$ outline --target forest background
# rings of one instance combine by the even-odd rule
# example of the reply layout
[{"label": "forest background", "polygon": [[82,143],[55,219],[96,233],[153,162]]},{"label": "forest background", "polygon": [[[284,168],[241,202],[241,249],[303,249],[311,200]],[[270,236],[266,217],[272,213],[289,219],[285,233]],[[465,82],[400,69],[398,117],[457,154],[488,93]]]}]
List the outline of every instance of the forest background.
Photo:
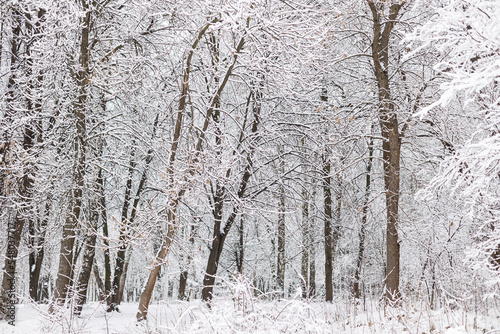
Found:
[{"label": "forest background", "polygon": [[421,0],[203,1],[83,0],[75,1],[0,1],[0,189],[1,253],[4,258],[0,308],[2,318],[9,321],[13,304],[20,300],[49,304],[47,314],[55,314],[68,306],[73,314],[80,314],[87,300],[102,302],[111,313],[124,301],[138,304],[137,321],[147,320],[149,304],[168,299],[201,300],[210,305],[227,295],[232,282],[245,282],[253,299],[274,300],[294,298],[330,302],[339,297],[357,304],[370,298],[392,308],[417,299],[432,309],[473,307],[488,312],[498,301],[500,254],[499,214],[500,148],[500,2],[492,0]]}]

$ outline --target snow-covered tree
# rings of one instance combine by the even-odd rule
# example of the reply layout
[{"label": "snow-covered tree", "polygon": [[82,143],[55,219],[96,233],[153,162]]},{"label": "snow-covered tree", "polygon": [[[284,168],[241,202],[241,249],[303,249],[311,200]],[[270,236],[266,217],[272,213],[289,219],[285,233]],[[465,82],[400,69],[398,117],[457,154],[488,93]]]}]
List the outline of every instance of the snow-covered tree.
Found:
[{"label": "snow-covered tree", "polygon": [[[469,1],[448,0],[436,9],[436,14],[428,23],[417,29],[408,39],[412,40],[415,46],[411,55],[421,52],[434,52],[440,60],[434,67],[440,81],[440,97],[434,101],[427,100],[427,105],[416,114],[427,120],[440,113],[445,114],[449,123],[458,117],[467,122],[457,125],[465,138],[454,143],[449,141],[447,156],[442,164],[441,170],[434,179],[426,193],[429,201],[448,207],[450,218],[454,216],[456,225],[457,221],[464,222],[471,240],[461,239],[462,246],[468,245],[468,259],[477,273],[486,278],[487,287],[496,287],[500,281],[498,273],[500,268],[500,221],[497,217],[500,213],[500,194],[498,190],[500,185],[500,92],[498,88],[500,84],[500,2],[487,0]],[[447,205],[440,201],[439,197],[446,197],[450,199]],[[437,197],[431,193],[438,193]]]}]

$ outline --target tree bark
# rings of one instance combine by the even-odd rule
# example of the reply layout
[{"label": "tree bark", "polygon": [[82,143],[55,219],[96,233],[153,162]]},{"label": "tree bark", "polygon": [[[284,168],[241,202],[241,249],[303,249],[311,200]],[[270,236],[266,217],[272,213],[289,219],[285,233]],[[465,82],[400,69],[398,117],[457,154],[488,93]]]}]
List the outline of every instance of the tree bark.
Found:
[{"label": "tree bark", "polygon": [[[35,167],[31,162],[23,165],[21,180],[18,191],[19,198],[18,203],[19,207],[15,213],[14,221],[9,220],[7,228],[7,236],[8,236],[0,297],[0,318],[9,314],[8,308],[15,299],[15,273],[17,265],[17,257],[22,233],[25,223],[32,225],[34,220],[33,209],[33,191]],[[21,59],[26,58],[26,73],[29,79],[28,88],[32,94],[34,89],[32,74],[33,63],[31,56],[31,45],[25,45],[25,55],[20,55],[23,37],[22,26],[23,22],[21,10],[15,6],[12,10],[14,26],[12,27],[10,75],[8,80],[6,98],[7,108],[5,118],[7,122],[15,116],[16,102],[20,102],[22,95],[17,96],[19,92],[17,73]],[[24,124],[22,145],[24,154],[31,155],[37,139],[37,128],[35,120],[29,120]],[[11,144],[7,130],[4,135],[5,142],[0,147],[1,162],[4,167],[8,165],[7,156]],[[35,116],[40,112],[41,106],[37,101],[33,102],[29,97],[27,103],[27,110],[24,117],[29,118]],[[5,182],[5,175],[2,170],[1,193],[8,193]],[[29,33],[33,33],[33,28],[30,24],[27,29]],[[40,11],[41,17],[44,12]]]},{"label": "tree bark", "polygon": [[217,182],[216,193],[214,199],[213,215],[214,219],[214,233],[206,270],[203,282],[202,299],[207,302],[212,299],[213,286],[215,282],[215,276],[217,271],[218,265],[224,242],[226,235],[221,230],[223,203],[224,205],[224,189]]},{"label": "tree bark", "polygon": [[359,286],[363,260],[364,258],[366,230],[368,211],[368,204],[370,195],[371,179],[371,174],[373,155],[373,139],[370,139],[370,142],[368,146],[368,159],[366,167],[365,186],[365,196],[362,211],[361,225],[359,235],[358,256],[356,262],[356,267],[354,276],[353,291],[355,298],[358,299],[361,297],[361,292]]},{"label": "tree bark", "polygon": [[[226,222],[223,229],[221,229],[221,224],[224,195],[225,189],[217,184],[216,192],[214,199],[214,207],[213,211],[214,219],[214,236],[207,265],[207,268],[204,279],[204,287],[202,291],[202,299],[206,302],[210,302],[213,296],[213,288],[220,258],[225,240],[239,212],[236,206],[233,210]],[[239,185],[239,189],[237,193],[237,199],[244,199],[246,189],[252,172],[253,163],[252,158],[259,139],[257,135],[260,122],[260,113],[261,109],[260,104],[261,95],[258,91],[255,95],[253,110],[254,118],[251,130],[251,134],[256,137],[251,139],[250,148],[246,158],[246,164],[242,178]],[[231,167],[226,172],[226,177],[229,177],[231,173]],[[240,137],[240,143],[243,137],[242,133]]]},{"label": "tree bark", "polygon": [[[286,236],[285,215],[286,209],[284,183],[279,188],[279,207],[277,233],[277,286],[278,294],[279,298],[283,298],[286,296],[285,285],[285,267],[286,263],[285,258]],[[284,173],[284,160],[281,163],[281,172]]]},{"label": "tree bark", "polygon": [[188,270],[182,270],[180,274],[179,284],[178,295],[178,299],[181,300],[185,300],[187,299],[186,290],[188,274]]},{"label": "tree bark", "polygon": [[[150,300],[160,268],[167,254],[177,226],[176,217],[179,201],[182,198],[185,191],[184,189],[176,190],[174,188],[171,192],[175,194],[170,198],[167,225],[167,235],[153,263],[149,273],[148,279],[139,301],[139,309],[136,317],[138,321],[146,319]],[[180,139],[188,92],[192,58],[199,42],[203,37],[210,26],[218,20],[214,20],[208,23],[201,29],[196,38],[187,57],[186,64],[184,69],[180,100],[174,130],[173,139],[170,152],[169,163],[167,170],[170,185],[174,186],[174,164],[176,160],[177,151]]]},{"label": "tree bark", "polygon": [[239,235],[237,246],[236,256],[236,260],[237,272],[241,275],[243,274],[244,252],[244,221],[243,216],[240,216],[240,221],[238,227],[238,237]]},{"label": "tree bark", "polygon": [[60,245],[60,254],[59,265],[53,301],[49,308],[49,313],[54,313],[55,307],[65,302],[67,295],[68,289],[71,284],[70,279],[73,267],[73,251],[75,240],[75,231],[82,207],[82,198],[86,172],[86,160],[85,156],[86,152],[86,107],[88,96],[87,88],[90,75],[90,48],[89,39],[91,20],[91,12],[84,2],[85,15],[82,20],[83,25],[81,33],[80,54],[80,66],[76,78],[79,89],[78,98],[74,106],[74,116],[76,120],[76,135],[74,141],[75,162],[73,168],[73,188],[71,194],[70,205],[63,228],[62,239]]},{"label": "tree bark", "polygon": [[301,269],[302,291],[302,298],[309,298],[310,287],[309,282],[309,248],[310,244],[309,225],[309,202],[307,189],[304,187],[302,190],[302,248]]},{"label": "tree bark", "polygon": [[[188,269],[193,259],[191,252],[188,255],[187,262],[185,265],[185,267],[181,270],[179,282],[178,299],[181,300],[185,300],[187,299],[186,290],[188,274]],[[192,249],[194,246],[195,229],[194,225],[191,226],[191,230],[189,233],[189,238],[190,248]]]},{"label": "tree bark", "polygon": [[117,294],[116,301],[117,305],[120,305],[121,301],[122,301],[125,285],[127,274],[130,259],[132,252],[130,248],[126,256],[125,262],[123,268],[123,272],[120,278]]},{"label": "tree bark", "polygon": [[[171,241],[177,228],[176,218],[179,202],[182,198],[186,190],[185,188],[178,189],[174,188],[175,183],[174,174],[174,165],[181,136],[182,125],[189,92],[189,80],[191,68],[191,61],[198,44],[203,37],[210,26],[218,21],[218,19],[214,19],[203,27],[199,32],[189,52],[184,70],[181,92],[175,125],[167,172],[169,183],[173,187],[171,191],[172,196],[169,207],[168,222],[168,229],[166,239],[163,243],[150,271],[147,283],[141,296],[139,306],[139,310],[136,316],[137,320],[140,321],[147,318],[148,307],[160,267],[168,253]],[[244,45],[244,38],[241,38],[233,54],[233,61],[227,70],[222,82],[213,96],[205,116],[205,120],[200,133],[195,149],[193,163],[198,161],[207,129],[215,107],[218,103],[220,97],[231,75],[239,53]],[[190,174],[194,174],[194,169],[190,169]],[[247,28],[249,23],[249,17],[247,20]]]},{"label": "tree bark", "polygon": [[[316,292],[316,276],[315,247],[316,242],[315,237],[315,232],[314,234],[315,228],[314,220],[311,216],[311,223],[309,233],[309,238],[310,242],[309,247],[309,290],[308,292],[310,297],[315,296]],[[315,198],[315,196],[312,197]]]},{"label": "tree bark", "polygon": [[[44,254],[45,233],[47,224],[47,220],[48,208],[49,206],[47,202],[45,216],[41,217],[39,225],[39,229],[37,232],[35,228],[31,223],[29,234],[30,234],[29,239],[31,250],[29,257],[30,273],[29,284],[29,288],[30,298],[35,301],[40,302],[39,298],[38,289],[39,281]],[[37,235],[36,241],[35,239],[35,235]]]},{"label": "tree bark", "polygon": [[325,253],[325,294],[326,292],[325,300],[330,303],[333,299],[333,260],[332,256],[333,252],[332,227],[332,207],[331,184],[331,178],[330,174],[331,170],[331,166],[328,157],[324,157],[322,174],[323,172],[323,185],[324,207],[324,231]]},{"label": "tree bark", "polygon": [[120,247],[118,249],[115,261],[114,273],[112,283],[110,294],[110,303],[107,310],[109,312],[116,310],[118,303],[118,293],[121,277],[124,271],[125,259],[125,255],[127,250],[128,242],[127,242],[129,230],[129,219],[128,214],[130,205],[133,176],[136,164],[135,159],[135,149],[136,151],[135,142],[133,145],[128,170],[128,175],[125,190],[124,201],[122,206],[121,219],[119,234]]},{"label": "tree bark", "polygon": [[103,236],[103,242],[105,247],[104,252],[104,277],[103,292],[104,300],[107,300],[108,307],[111,302],[110,296],[111,284],[111,271],[110,248],[109,240],[108,223],[107,214],[106,197],[104,191],[104,180],[103,171],[100,167],[97,178],[99,204],[98,205],[102,224]]},{"label": "tree bark", "polygon": [[[29,292],[32,300],[38,301],[38,285],[40,272],[44,254],[44,247],[45,229],[47,222],[42,212],[37,220],[35,217],[29,218],[29,228],[28,247],[30,248],[29,261],[29,271],[30,275],[29,284]],[[28,111],[35,117],[41,115],[42,107],[42,103],[41,98],[33,98],[37,96],[36,91],[43,79],[43,75],[39,74],[34,79],[33,68],[33,59],[31,46],[39,39],[42,32],[41,24],[43,21],[46,10],[41,9],[37,9],[37,20],[34,26],[31,23],[31,14],[26,12],[26,29],[31,38],[31,40],[26,47],[27,67],[29,81],[28,88],[30,92],[30,96],[27,100]],[[42,127],[41,120],[33,120],[32,127],[28,132],[32,135],[33,147],[35,138],[38,144],[42,144]],[[35,222],[38,221],[39,229],[35,229]],[[48,212],[48,203],[45,210]],[[34,175],[35,170],[31,171]],[[34,241],[37,236],[38,240]]]},{"label": "tree bark", "polygon": [[74,310],[74,314],[80,315],[83,307],[87,299],[88,284],[91,274],[92,269],[94,262],[95,252],[95,248],[97,236],[97,226],[98,214],[97,210],[92,210],[91,225],[87,232],[87,239],[88,241],[85,246],[85,250],[83,256],[82,266],[75,289],[76,299],[76,305]]},{"label": "tree bark", "polygon": [[388,302],[397,302],[400,298],[399,286],[400,266],[400,249],[397,229],[399,218],[398,214],[400,189],[400,165],[401,141],[395,108],[390,91],[389,66],[389,45],[391,33],[404,2],[393,3],[390,7],[388,20],[383,23],[381,16],[385,5],[376,4],[371,0],[367,0],[373,19],[373,27],[372,58],[374,66],[374,72],[378,87],[379,104],[378,109],[379,121],[383,142],[382,146],[383,152],[384,182],[386,197],[386,210],[387,216],[386,239],[386,276],[385,297]]},{"label": "tree bark", "polygon": [[92,270],[94,274],[94,277],[96,281],[98,287],[99,293],[99,300],[100,302],[104,302],[106,299],[107,295],[105,291],[105,286],[100,275],[98,265],[97,267],[96,261],[94,261]]},{"label": "tree bark", "polygon": [[335,258],[338,242],[340,238],[341,234],[341,221],[342,199],[342,182],[339,174],[337,174],[336,181],[337,184],[336,203],[334,219],[335,224],[332,227],[332,267],[335,263]]},{"label": "tree bark", "polygon": [[147,318],[149,304],[161,266],[168,252],[177,226],[176,221],[176,213],[178,206],[178,200],[175,200],[170,203],[170,207],[168,213],[168,228],[167,235],[153,263],[152,262],[147,282],[141,295],[139,303],[139,309],[136,315],[137,320],[140,321]]},{"label": "tree bark", "polygon": [[[209,199],[212,203],[212,214],[214,221],[214,230],[212,243],[203,283],[204,287],[202,291],[202,298],[204,301],[208,301],[212,299],[212,291],[220,257],[225,237],[221,231],[221,227],[225,193],[225,187],[222,186],[219,180],[216,180],[215,191]],[[220,117],[220,100],[218,99],[215,105],[215,111],[212,115],[215,128],[215,151],[218,157],[222,154],[221,142]],[[219,58],[219,46],[214,34],[210,32],[210,48],[212,52],[212,66],[214,66],[214,71],[217,72],[217,65]],[[218,88],[220,79],[217,75],[214,79],[214,83]]]},{"label": "tree bark", "polygon": [[[153,150],[151,147],[148,151],[145,160],[145,164],[133,202],[129,213],[131,201],[132,180],[136,164],[135,159],[135,148],[134,146],[131,156],[129,168],[124,201],[122,209],[120,236],[121,245],[117,253],[114,275],[110,293],[108,308],[107,312],[114,311],[121,302],[125,284],[128,267],[125,257],[128,247],[128,241],[129,227],[134,223],[141,195],[146,183],[149,167],[153,157]],[[159,114],[157,114],[154,121],[152,139],[156,136],[157,126],[158,126]],[[106,227],[107,234],[107,224]]]}]

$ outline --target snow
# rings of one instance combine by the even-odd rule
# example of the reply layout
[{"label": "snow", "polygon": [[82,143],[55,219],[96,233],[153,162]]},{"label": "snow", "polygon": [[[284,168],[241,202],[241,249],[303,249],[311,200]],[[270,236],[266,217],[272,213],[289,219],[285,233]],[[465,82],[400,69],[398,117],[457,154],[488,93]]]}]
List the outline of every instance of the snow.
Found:
[{"label": "snow", "polygon": [[445,334],[457,334],[466,333],[465,327],[461,326],[457,328],[451,328],[446,331]]},{"label": "snow", "polygon": [[74,317],[66,310],[56,316],[49,316],[47,312],[48,305],[19,305],[15,328],[4,322],[0,323],[0,333],[26,334],[37,333],[87,333],[91,334],[166,333],[190,334],[205,333],[271,333],[348,333],[355,334],[378,333],[437,333],[452,334],[475,333],[498,333],[500,328],[500,321],[498,314],[478,315],[460,310],[451,310],[447,309],[431,310],[413,305],[403,305],[398,308],[381,307],[374,301],[362,306],[339,300],[331,304],[317,301],[311,302],[299,300],[263,301],[255,299],[217,299],[211,309],[200,301],[189,302],[173,301],[151,305],[148,321],[136,323],[135,316],[138,304],[134,303],[126,303],[120,306],[120,312],[106,313],[104,305],[97,303],[88,303],[80,317]]}]

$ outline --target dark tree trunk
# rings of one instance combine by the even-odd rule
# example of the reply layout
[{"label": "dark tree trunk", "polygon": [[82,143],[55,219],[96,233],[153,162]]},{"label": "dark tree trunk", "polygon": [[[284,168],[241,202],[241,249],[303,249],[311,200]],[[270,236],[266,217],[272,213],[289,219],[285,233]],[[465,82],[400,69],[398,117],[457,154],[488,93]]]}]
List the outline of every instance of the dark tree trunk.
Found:
[{"label": "dark tree trunk", "polygon": [[109,236],[108,227],[107,212],[106,199],[104,191],[104,178],[102,169],[99,169],[97,180],[98,192],[99,203],[98,205],[102,224],[103,234],[103,242],[105,247],[104,252],[104,274],[103,295],[109,306],[111,299],[109,298],[111,287],[111,266],[110,253]]},{"label": "dark tree trunk", "polygon": [[13,316],[12,314],[9,314],[9,305],[13,302],[17,302],[15,279],[18,252],[23,228],[25,222],[21,212],[18,212],[13,222],[9,222],[7,232],[8,230],[8,239],[2,283],[1,307],[0,310],[1,311],[0,318],[1,319],[8,315]]},{"label": "dark tree trunk", "polygon": [[97,235],[96,232],[98,215],[96,211],[92,215],[93,226],[89,230],[87,234],[87,238],[88,242],[85,246],[85,250],[83,255],[83,259],[81,271],[75,288],[76,300],[76,304],[74,312],[77,315],[81,314],[82,308],[86,301],[87,297],[88,284],[91,274],[92,268],[94,263],[95,251],[95,247]]},{"label": "dark tree trunk", "polygon": [[309,248],[310,244],[309,225],[309,203],[307,190],[303,187],[302,194],[302,201],[303,199],[302,208],[302,250],[301,269],[302,291],[302,298],[307,298],[310,296],[309,271]]},{"label": "dark tree trunk", "polygon": [[[225,189],[217,179],[215,187],[215,192],[212,193],[210,200],[212,201],[212,214],[214,221],[214,230],[212,243],[205,274],[203,282],[204,287],[202,291],[202,298],[204,301],[208,301],[212,299],[213,286],[215,282],[215,278],[221,253],[222,253],[223,244],[226,237],[221,230],[222,218],[224,203]],[[215,128],[215,151],[219,157],[222,153],[221,141],[220,116],[220,103],[218,99],[215,105],[215,110],[213,114],[213,120]],[[210,33],[210,48],[212,52],[212,65],[216,70],[219,57],[219,46],[214,34]],[[214,83],[217,87],[219,84],[219,77],[214,77]]]},{"label": "dark tree trunk", "polygon": [[[309,296],[313,297],[316,293],[316,257],[315,259],[316,253],[316,232],[317,228],[316,224],[315,213],[311,212],[314,207],[311,206],[308,213],[310,217],[309,222],[309,245],[308,249],[309,257]],[[313,189],[312,194],[313,201],[316,197],[316,185],[314,182],[312,185]]]},{"label": "dark tree trunk", "polygon": [[94,266],[95,250],[97,235],[98,223],[100,218],[103,218],[103,206],[101,208],[103,191],[102,186],[102,169],[99,169],[96,185],[97,187],[96,196],[90,208],[90,215],[85,238],[86,241],[85,248],[83,255],[82,265],[78,279],[78,280],[75,286],[76,304],[73,314],[80,315],[87,298],[88,283],[91,276],[91,273]]},{"label": "dark tree trunk", "polygon": [[97,267],[96,261],[94,261],[92,270],[94,274],[94,277],[96,281],[98,287],[99,293],[99,301],[102,302],[106,300],[107,296],[107,295],[105,291],[105,286],[100,275],[98,265]]},{"label": "dark tree trunk", "polygon": [[332,256],[333,252],[332,227],[332,207],[331,184],[331,175],[330,177],[331,167],[330,162],[325,156],[325,161],[323,161],[323,185],[324,207],[324,231],[325,253],[325,285],[326,293],[325,300],[330,303],[333,299],[333,260]]},{"label": "dark tree trunk", "polygon": [[[221,231],[221,224],[224,193],[225,189],[217,184],[216,191],[213,202],[214,204],[213,212],[214,220],[214,237],[212,242],[212,246],[207,264],[207,268],[204,279],[204,287],[202,291],[202,298],[206,303],[212,299],[213,287],[220,257],[223,248],[224,242],[238,214],[237,208],[233,206],[233,210],[226,222],[223,229]],[[237,199],[243,199],[251,175],[253,163],[252,158],[253,153],[257,145],[258,138],[257,134],[260,121],[260,101],[261,95],[257,91],[253,109],[254,119],[251,130],[252,135],[257,137],[251,138],[250,149],[246,159],[246,164],[237,195]],[[231,169],[226,170],[226,176],[229,177]],[[244,136],[240,135],[240,143]]]},{"label": "dark tree trunk", "polygon": [[[286,236],[285,215],[286,209],[284,185],[281,185],[279,192],[279,205],[277,239],[277,288],[280,299],[286,297],[285,284],[285,267],[286,263],[285,258]],[[281,172],[284,172],[284,163],[282,162]]]},{"label": "dark tree trunk", "polygon": [[373,139],[370,139],[370,142],[368,146],[368,159],[366,168],[365,195],[362,211],[361,226],[359,234],[359,238],[358,255],[356,262],[356,267],[354,277],[353,292],[356,299],[360,299],[361,295],[360,287],[359,286],[365,247],[365,237],[367,221],[368,211],[368,206],[370,194],[371,180],[371,174],[373,155]]},{"label": "dark tree trunk", "polygon": [[310,259],[309,268],[309,296],[314,296],[316,293],[316,270],[315,253],[316,255],[315,248],[315,243],[316,243],[314,231],[316,230],[314,228],[315,226],[312,222],[309,237],[310,235],[310,240],[309,255]]},{"label": "dark tree trunk", "polygon": [[240,216],[240,221],[238,227],[238,235],[239,235],[236,254],[236,262],[237,270],[240,275],[243,274],[244,252],[244,221],[243,216]]},{"label": "dark tree trunk", "polygon": [[[185,267],[181,270],[179,282],[178,299],[181,300],[185,300],[187,299],[186,290],[188,274],[188,269],[193,259],[193,258],[190,252],[188,255],[187,262],[185,265]],[[190,248],[192,249],[194,246],[195,229],[194,225],[192,225],[189,237]]]},{"label": "dark tree trunk", "polygon": [[[30,236],[30,243],[31,251],[29,255],[30,274],[29,283],[29,288],[30,298],[38,303],[40,300],[38,291],[41,269],[45,251],[44,252],[45,235],[47,223],[47,219],[46,216],[41,218],[38,231],[35,228],[31,223],[29,232]],[[48,203],[46,206],[46,211],[45,215],[49,214],[48,213]],[[36,241],[35,239],[35,235],[37,235]]]},{"label": "dark tree trunk", "polygon": [[[331,162],[330,158],[331,152],[329,146],[326,146],[323,153],[322,160],[322,170],[321,170],[323,194],[323,203],[324,235],[325,267],[325,300],[330,303],[333,299],[333,250],[332,227],[332,223],[333,219],[332,214],[332,204],[331,181]],[[328,101],[328,92],[326,88],[323,88],[320,94],[321,101],[325,103]]]},{"label": "dark tree trunk", "polygon": [[79,95],[74,107],[74,115],[76,122],[76,136],[74,140],[74,144],[75,160],[73,168],[73,182],[69,210],[63,227],[62,238],[60,245],[60,254],[59,265],[53,301],[49,309],[50,313],[54,312],[56,306],[64,303],[71,283],[70,277],[72,273],[75,238],[75,231],[82,207],[82,200],[86,171],[86,160],[85,156],[86,146],[86,107],[88,96],[87,87],[90,74],[90,67],[89,63],[90,53],[90,47],[89,38],[91,22],[91,12],[88,7],[83,6],[86,11],[82,21],[83,25],[81,33],[80,56],[80,68],[78,71],[76,80],[79,88]]},{"label": "dark tree trunk", "polygon": [[188,270],[182,270],[180,274],[179,284],[178,295],[178,299],[181,300],[185,300],[187,299],[186,290],[188,274]]},{"label": "dark tree trunk", "polygon": [[336,203],[334,219],[334,226],[332,226],[332,269],[335,262],[335,258],[337,246],[341,235],[341,219],[342,197],[342,184],[341,180],[340,175],[337,175],[337,186]]},{"label": "dark tree trunk", "polygon": [[176,221],[176,212],[179,203],[176,200],[170,203],[168,215],[169,228],[165,240],[162,244],[160,250],[159,250],[151,269],[149,273],[148,279],[141,295],[139,303],[139,309],[136,315],[138,322],[147,318],[149,304],[160,269],[163,262],[168,252],[177,226]]},{"label": "dark tree trunk", "polygon": [[[113,283],[110,290],[110,294],[107,312],[116,310],[122,299],[128,266],[125,257],[128,247],[128,230],[133,223],[135,219],[141,195],[146,183],[148,170],[153,157],[153,150],[149,148],[145,161],[145,166],[141,176],[131,209],[129,215],[129,210],[131,198],[132,182],[134,170],[136,165],[135,160],[135,147],[133,147],[129,168],[124,201],[122,209],[120,235],[119,237],[121,244],[117,254],[113,279]],[[153,138],[155,137],[159,118],[159,114],[157,114],[153,124]],[[101,197],[104,202],[104,193]],[[107,235],[107,223],[105,227]],[[109,255],[109,249],[107,254]]]},{"label": "dark tree trunk", "polygon": [[[28,245],[30,249],[29,260],[29,271],[30,275],[29,282],[29,293],[32,300],[38,301],[38,289],[39,279],[44,253],[44,247],[45,229],[47,222],[45,217],[41,217],[37,219],[33,217],[29,219],[29,230]],[[33,96],[37,96],[36,91],[43,80],[43,76],[39,73],[34,79],[32,74],[33,60],[31,46],[35,41],[39,39],[42,32],[41,24],[43,20],[46,11],[40,8],[37,12],[37,21],[34,27],[31,23],[31,15],[26,13],[27,18],[26,29],[31,36],[32,40],[26,47],[27,64],[27,68],[29,79],[29,88],[31,97],[27,99],[28,110],[35,116],[41,115],[42,107],[42,103],[41,98],[34,99]],[[38,145],[42,143],[42,126],[41,121],[32,120],[36,128],[30,131],[34,137],[36,136]],[[45,216],[49,211],[47,202]],[[35,222],[38,222],[39,228],[35,229]],[[43,216],[45,214],[39,214],[39,216]]]},{"label": "dark tree trunk", "polygon": [[[18,203],[19,207],[15,213],[14,221],[9,220],[7,227],[7,244],[0,296],[0,319],[9,313],[8,309],[10,304],[15,301],[15,273],[17,265],[17,258],[23,229],[25,224],[32,225],[34,218],[32,201],[35,167],[32,163],[24,164],[23,173],[18,191],[19,197]],[[23,99],[22,94],[18,97],[19,91],[16,72],[20,70],[20,59],[26,58],[26,73],[29,78],[28,88],[34,93],[33,79],[31,78],[33,65],[31,55],[31,47],[26,44],[24,56],[20,54],[23,36],[22,35],[22,14],[16,5],[12,10],[13,24],[12,30],[10,75],[7,85],[6,101],[7,105],[5,119],[8,123],[15,115],[16,103]],[[37,139],[37,124],[35,120],[28,120],[24,126],[22,147],[25,155],[31,155]],[[1,162],[4,167],[9,164],[7,155],[11,145],[8,130],[4,135],[5,142],[0,147]],[[29,118],[37,115],[40,111],[41,106],[38,102],[27,99],[27,111],[24,117]],[[1,193],[8,193],[5,182],[6,175],[2,170]],[[28,33],[33,33],[33,28],[30,24],[27,28]],[[43,17],[43,11],[38,14]],[[10,314],[13,318],[16,314]]]},{"label": "dark tree trunk", "polygon": [[206,270],[203,282],[202,299],[209,302],[212,298],[213,287],[215,282],[215,277],[217,270],[219,261],[226,235],[221,230],[221,226],[223,203],[222,193],[223,191],[221,187],[217,185],[217,191],[218,193],[215,198],[215,205],[213,209],[214,223],[214,233],[211,247]]},{"label": "dark tree trunk", "polygon": [[124,202],[122,207],[120,229],[119,234],[120,246],[117,252],[115,263],[114,272],[110,294],[110,303],[107,312],[115,311],[119,303],[118,302],[118,293],[120,282],[124,269],[126,252],[128,243],[127,238],[129,226],[128,215],[132,188],[133,174],[136,166],[135,159],[135,144],[133,144],[130,161],[128,171],[128,175],[125,190]]},{"label": "dark tree trunk", "polygon": [[400,297],[399,286],[400,264],[400,249],[397,229],[399,218],[398,214],[400,187],[400,165],[401,141],[396,112],[390,91],[389,67],[389,45],[391,33],[404,2],[393,3],[390,7],[388,20],[382,20],[382,15],[385,4],[381,7],[372,0],[367,0],[369,6],[372,13],[374,32],[372,46],[372,58],[374,66],[374,73],[377,81],[379,102],[378,113],[383,143],[382,147],[383,151],[384,181],[386,197],[387,226],[386,231],[386,279],[385,296],[387,301],[392,302],[398,301]]},{"label": "dark tree trunk", "polygon": [[117,293],[116,302],[119,306],[122,300],[127,274],[130,259],[131,253],[132,255],[132,251],[131,248],[127,254],[123,269],[123,272],[120,278],[120,280]]},{"label": "dark tree trunk", "polygon": [[[175,197],[170,204],[169,208],[168,221],[169,225],[167,235],[149,273],[149,277],[140,299],[138,312],[136,315],[137,320],[140,321],[147,318],[149,304],[156,280],[160,267],[168,253],[172,239],[177,228],[176,218],[179,202],[184,195],[186,189],[182,188],[177,193]],[[180,140],[183,121],[188,94],[190,72],[191,70],[191,61],[198,44],[212,24],[216,23],[219,19],[214,19],[213,21],[206,24],[199,32],[189,52],[184,70],[183,81],[175,125],[167,172],[169,183],[173,185],[175,183],[174,176],[174,165]],[[211,100],[210,105],[206,112],[205,119],[196,146],[195,151],[194,162],[198,161],[199,157],[211,117],[222,93],[231,75],[239,53],[243,47],[245,38],[241,38],[233,54],[233,61],[227,70],[225,76]],[[194,170],[190,169],[190,174],[194,174]],[[247,27],[249,22],[247,18]]]}]

